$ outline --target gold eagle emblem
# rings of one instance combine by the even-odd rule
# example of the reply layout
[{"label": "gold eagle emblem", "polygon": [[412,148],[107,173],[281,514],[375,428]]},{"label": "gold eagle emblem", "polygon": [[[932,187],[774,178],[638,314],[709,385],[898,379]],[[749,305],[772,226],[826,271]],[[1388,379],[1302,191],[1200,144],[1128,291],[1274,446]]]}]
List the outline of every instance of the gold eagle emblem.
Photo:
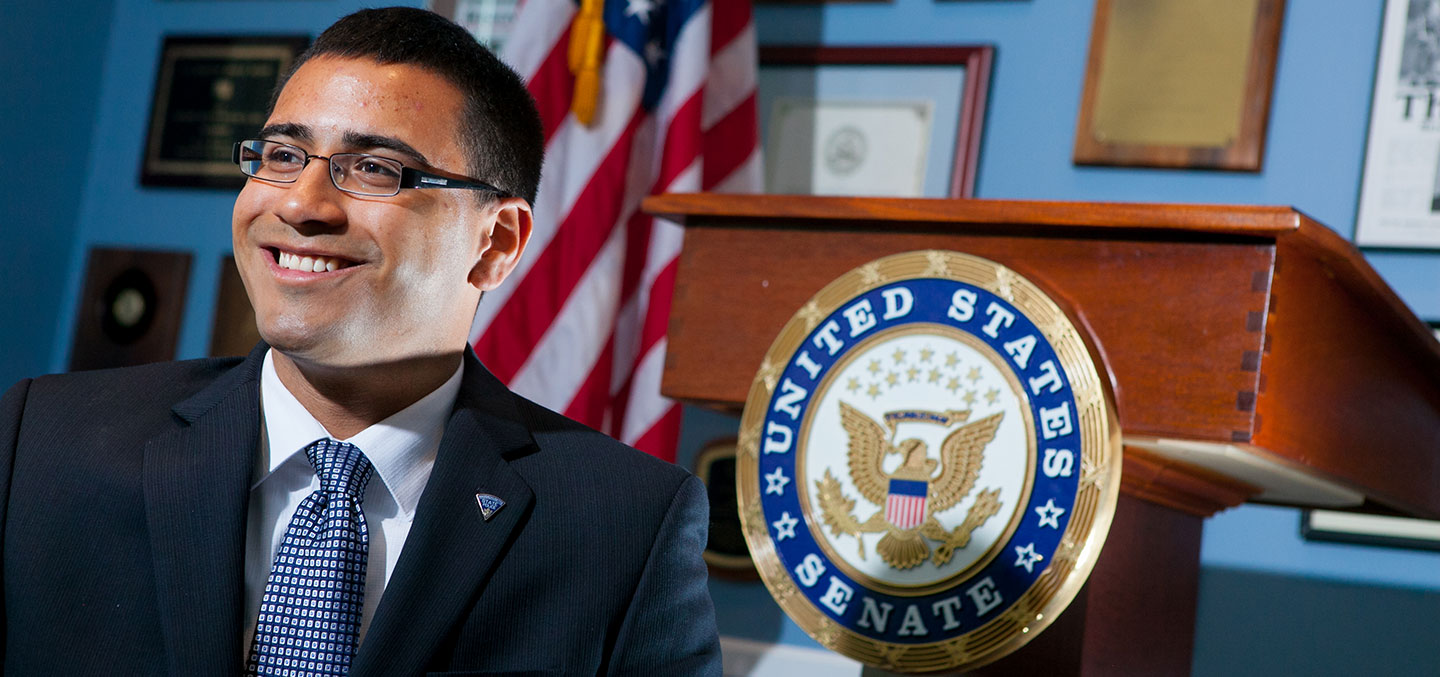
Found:
[{"label": "gold eagle emblem", "polygon": [[[823,520],[835,536],[855,535],[861,559],[866,557],[862,533],[885,532],[875,549],[888,565],[901,570],[916,567],[932,555],[927,539],[940,542],[933,554],[936,566],[949,562],[955,549],[967,546],[972,532],[1000,510],[999,489],[982,490],[961,525],[947,531],[933,515],[952,508],[969,495],[977,482],[986,446],[993,441],[1004,413],[1000,412],[956,429],[942,441],[939,461],[928,457],[925,441],[911,437],[894,445],[895,421],[907,414],[925,414],[931,421],[948,426],[967,421],[970,411],[924,412],[892,412],[885,416],[887,426],[875,421],[843,401],[839,403],[842,423],[848,437],[848,464],[852,482],[866,501],[883,507],[862,523],[854,517],[855,500],[845,495],[838,481],[827,467],[822,479],[816,481]],[[903,457],[893,472],[883,470],[885,458],[893,453]],[[920,486],[921,493],[897,498],[895,486],[904,486],[912,494]],[[903,506],[907,519],[890,515],[892,507]]]}]

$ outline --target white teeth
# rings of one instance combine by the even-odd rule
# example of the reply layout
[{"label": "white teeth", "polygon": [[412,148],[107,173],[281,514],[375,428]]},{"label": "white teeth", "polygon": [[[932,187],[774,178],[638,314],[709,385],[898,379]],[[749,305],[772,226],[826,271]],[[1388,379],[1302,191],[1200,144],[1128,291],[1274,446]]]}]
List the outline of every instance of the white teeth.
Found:
[{"label": "white teeth", "polygon": [[341,260],[320,256],[303,256],[280,251],[277,257],[277,262],[280,268],[310,272],[332,272],[349,265]]}]

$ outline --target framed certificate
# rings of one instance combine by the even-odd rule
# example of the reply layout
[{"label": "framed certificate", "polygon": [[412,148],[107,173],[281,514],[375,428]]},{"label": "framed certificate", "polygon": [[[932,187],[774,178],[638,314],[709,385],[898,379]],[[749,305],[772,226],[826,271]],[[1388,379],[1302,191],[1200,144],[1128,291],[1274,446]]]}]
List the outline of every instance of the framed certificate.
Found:
[{"label": "framed certificate", "polygon": [[142,186],[198,186],[236,188],[243,185],[245,178],[230,161],[233,143],[257,133],[265,121],[273,92],[279,79],[309,42],[305,36],[268,37],[171,37],[164,40],[157,76],[140,177]]},{"label": "framed certificate", "polygon": [[765,47],[760,50],[759,115],[763,128],[767,192],[783,194],[850,195],[906,197],[973,197],[977,163],[994,48],[989,46],[956,46],[952,47]]}]

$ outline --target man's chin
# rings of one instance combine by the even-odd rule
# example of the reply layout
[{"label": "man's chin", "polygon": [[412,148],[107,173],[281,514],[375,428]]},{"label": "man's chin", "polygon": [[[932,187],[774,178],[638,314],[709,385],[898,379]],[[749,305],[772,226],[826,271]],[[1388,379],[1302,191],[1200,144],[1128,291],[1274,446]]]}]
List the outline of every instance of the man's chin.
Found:
[{"label": "man's chin", "polygon": [[260,337],[276,352],[280,353],[297,363],[337,367],[355,366],[356,360],[354,355],[357,351],[347,350],[336,341],[334,337],[321,332],[295,327],[268,327],[260,326]]}]

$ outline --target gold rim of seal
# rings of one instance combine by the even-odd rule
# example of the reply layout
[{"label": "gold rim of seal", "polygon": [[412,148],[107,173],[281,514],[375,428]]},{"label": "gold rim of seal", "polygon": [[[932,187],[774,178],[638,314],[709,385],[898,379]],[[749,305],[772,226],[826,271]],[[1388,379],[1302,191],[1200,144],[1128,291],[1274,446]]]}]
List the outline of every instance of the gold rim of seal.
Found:
[{"label": "gold rim of seal", "polygon": [[[1096,563],[1115,512],[1121,480],[1121,435],[1113,394],[1099,355],[1058,304],[1036,285],[1002,264],[964,253],[939,250],[922,250],[889,255],[848,271],[819,291],[790,319],[772,343],[750,387],[741,421],[737,452],[737,496],[743,532],[759,575],[784,612],[821,645],[873,667],[900,672],[925,672],[975,669],[1015,652],[1050,625],[1078,594]],[[781,370],[819,322],[856,296],[899,280],[941,278],[974,285],[1001,297],[1031,320],[1052,346],[1069,381],[1079,414],[1077,420],[1082,442],[1081,475],[1071,518],[1056,550],[1035,583],[1000,616],[960,636],[932,643],[894,644],[871,639],[834,622],[799,591],[783,566],[770,538],[762,510],[759,471],[760,430]]]}]

